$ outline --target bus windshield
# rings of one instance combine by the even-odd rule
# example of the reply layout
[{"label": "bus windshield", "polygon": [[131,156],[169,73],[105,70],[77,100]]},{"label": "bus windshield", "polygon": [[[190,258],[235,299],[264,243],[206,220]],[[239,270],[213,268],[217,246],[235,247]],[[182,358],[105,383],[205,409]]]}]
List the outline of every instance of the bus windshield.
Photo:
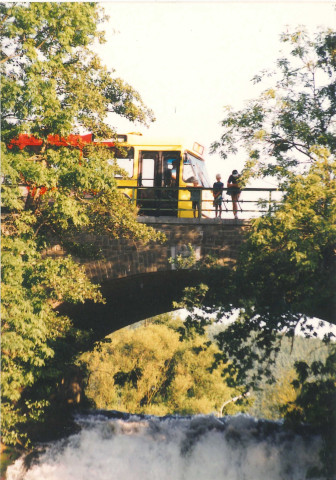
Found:
[{"label": "bus windshield", "polygon": [[210,182],[208,178],[205,166],[205,162],[198,158],[187,152],[185,155],[183,165],[183,180],[187,183],[191,183],[194,176],[203,187],[210,188]]},{"label": "bus windshield", "polygon": [[[113,147],[112,150],[115,158],[107,161],[112,165],[116,164],[122,169],[126,172],[128,177],[133,177],[134,167],[134,148],[128,148],[124,147],[120,148]],[[122,178],[122,174],[118,173],[114,176],[117,178]]]}]

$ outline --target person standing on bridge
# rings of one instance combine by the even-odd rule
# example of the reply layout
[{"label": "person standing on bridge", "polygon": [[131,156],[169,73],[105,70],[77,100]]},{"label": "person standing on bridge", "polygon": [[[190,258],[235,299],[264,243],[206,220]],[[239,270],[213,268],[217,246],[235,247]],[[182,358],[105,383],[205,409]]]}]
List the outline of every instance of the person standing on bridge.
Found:
[{"label": "person standing on bridge", "polygon": [[221,175],[217,173],[216,178],[217,181],[213,184],[213,194],[214,200],[213,204],[215,208],[215,217],[217,218],[219,212],[219,218],[221,218],[222,212],[222,201],[223,199],[222,194],[224,186],[224,185],[221,181]]},{"label": "person standing on bridge", "polygon": [[[190,192],[190,199],[192,203],[193,215],[195,219],[197,215],[199,218],[200,216],[200,210],[201,192],[200,188],[196,188],[199,187],[199,183],[196,177],[192,177],[191,181],[192,181],[193,188],[192,189],[188,189]],[[197,209],[197,213],[196,215],[196,211]]]},{"label": "person standing on bridge", "polygon": [[237,210],[238,212],[238,204],[240,196],[241,190],[239,184],[239,174],[237,170],[233,170],[231,175],[229,177],[227,183],[227,194],[231,196],[232,200],[233,208],[234,219],[238,219]]}]

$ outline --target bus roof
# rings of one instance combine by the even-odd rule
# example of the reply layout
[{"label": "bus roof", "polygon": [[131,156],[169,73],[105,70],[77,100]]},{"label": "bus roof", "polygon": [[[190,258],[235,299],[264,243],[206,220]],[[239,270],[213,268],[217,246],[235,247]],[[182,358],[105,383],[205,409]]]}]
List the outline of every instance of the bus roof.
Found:
[{"label": "bus roof", "polygon": [[123,145],[137,146],[158,147],[168,146],[171,147],[178,147],[184,150],[188,150],[203,159],[204,147],[197,142],[193,142],[193,143],[182,137],[172,137],[174,136],[166,137],[155,137],[146,135],[131,133],[125,134],[117,134],[117,141]]}]

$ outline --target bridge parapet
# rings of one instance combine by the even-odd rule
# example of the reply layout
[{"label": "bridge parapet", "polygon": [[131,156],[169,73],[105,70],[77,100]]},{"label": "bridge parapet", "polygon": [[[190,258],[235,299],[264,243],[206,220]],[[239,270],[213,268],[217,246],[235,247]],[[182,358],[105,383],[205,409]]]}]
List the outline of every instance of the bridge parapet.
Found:
[{"label": "bridge parapet", "polygon": [[[186,256],[190,255],[189,245],[191,245],[198,261],[208,255],[214,255],[220,265],[229,264],[236,261],[238,250],[243,238],[244,231],[249,227],[249,221],[245,220],[176,218],[170,217],[139,217],[138,221],[150,225],[156,229],[161,231],[167,236],[167,241],[163,244],[151,242],[147,245],[133,240],[113,238],[107,235],[100,236],[89,234],[83,234],[77,239],[81,245],[93,244],[102,252],[102,259],[77,258],[79,262],[84,265],[88,275],[94,282],[103,283],[109,280],[149,273],[171,271],[177,267],[169,260],[179,255]],[[58,245],[53,246],[46,254],[53,256],[65,255],[67,253]]]}]

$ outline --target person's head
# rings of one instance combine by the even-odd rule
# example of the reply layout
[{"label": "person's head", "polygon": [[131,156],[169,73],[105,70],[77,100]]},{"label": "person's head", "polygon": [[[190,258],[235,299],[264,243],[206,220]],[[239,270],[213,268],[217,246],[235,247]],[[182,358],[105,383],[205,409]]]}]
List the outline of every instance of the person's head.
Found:
[{"label": "person's head", "polygon": [[216,176],[216,180],[219,181],[221,180],[221,175],[218,173]]},{"label": "person's head", "polygon": [[196,186],[200,183],[198,181],[194,176],[193,182],[192,182],[194,186]]},{"label": "person's head", "polygon": [[232,172],[232,176],[234,177],[238,177],[239,175],[238,171],[237,170],[233,170]]}]

